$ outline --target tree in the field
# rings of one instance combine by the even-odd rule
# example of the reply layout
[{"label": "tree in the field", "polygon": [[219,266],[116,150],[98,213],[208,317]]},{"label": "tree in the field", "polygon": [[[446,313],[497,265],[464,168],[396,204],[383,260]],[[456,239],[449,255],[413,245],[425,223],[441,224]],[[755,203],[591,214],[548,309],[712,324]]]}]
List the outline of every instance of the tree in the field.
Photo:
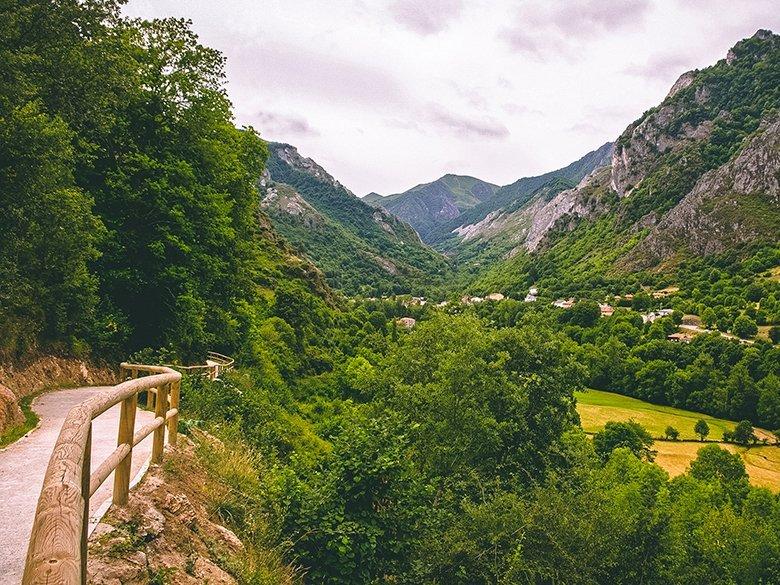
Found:
[{"label": "tree in the field", "polygon": [[670,440],[672,441],[676,441],[679,437],[679,431],[674,427],[670,425],[666,427],[665,432],[665,437]]},{"label": "tree in the field", "polygon": [[694,428],[694,432],[699,436],[702,442],[709,434],[710,430],[709,426],[705,420],[699,419],[695,424]]},{"label": "tree in the field", "polygon": [[749,420],[741,420],[736,426],[733,433],[734,440],[740,444],[747,445],[752,439],[756,439],[753,433],[753,427]]},{"label": "tree in the field", "polygon": [[606,423],[604,429],[595,434],[593,440],[594,449],[603,460],[607,460],[612,451],[620,447],[629,449],[633,454],[642,459],[653,461],[654,455],[650,448],[654,441],[646,429],[636,421],[631,420],[626,422],[620,422],[610,421]]},{"label": "tree in the field", "polygon": [[704,327],[709,329],[713,328],[716,324],[716,319],[717,317],[715,311],[711,307],[707,307],[701,314],[701,320]]},{"label": "tree in the field", "polygon": [[743,314],[737,317],[734,321],[731,329],[733,334],[741,338],[745,339],[754,337],[758,331],[758,327],[754,320]]},{"label": "tree in the field", "polygon": [[731,453],[715,445],[709,445],[699,450],[697,457],[690,465],[690,475],[697,479],[705,481],[712,481],[716,480],[722,482],[731,496],[738,499],[742,499],[749,489],[748,478],[745,467],[740,455]]}]

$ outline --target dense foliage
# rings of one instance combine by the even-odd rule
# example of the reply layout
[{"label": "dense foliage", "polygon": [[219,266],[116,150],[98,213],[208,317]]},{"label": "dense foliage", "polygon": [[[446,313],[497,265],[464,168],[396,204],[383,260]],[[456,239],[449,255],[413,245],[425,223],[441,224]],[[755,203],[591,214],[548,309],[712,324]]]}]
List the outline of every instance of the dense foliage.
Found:
[{"label": "dense foliage", "polygon": [[279,280],[283,271],[295,272],[287,250],[258,224],[256,184],[268,151],[253,129],[236,129],[224,88],[224,58],[217,52],[199,45],[187,22],[179,20],[133,21],[120,18],[118,0],[27,2],[7,0],[0,5],[2,83],[0,87],[0,283],[0,352],[6,355],[22,354],[42,344],[59,344],[64,350],[118,352],[149,346],[171,345],[183,357],[197,355],[207,347],[236,348],[265,288]]},{"label": "dense foliage", "polygon": [[[253,129],[235,129],[223,84],[223,57],[200,45],[185,20],[136,21],[120,18],[118,0],[1,1],[0,13],[0,358],[15,357],[42,345],[111,356],[145,348],[143,360],[197,357],[206,347],[234,353],[241,368],[221,380],[185,379],[182,428],[208,430],[205,463],[229,488],[214,495],[213,511],[248,543],[248,570],[234,573],[242,583],[270,582],[281,573],[280,556],[310,583],[482,584],[495,583],[779,583],[780,568],[780,498],[750,485],[741,458],[711,444],[703,448],[687,473],[673,479],[651,462],[653,438],[636,422],[611,422],[591,440],[580,429],[573,393],[590,386],[741,420],[729,439],[748,444],[755,425],[780,428],[780,348],[763,339],[749,345],[711,333],[684,345],[666,340],[685,313],[697,313],[709,325],[750,338],[758,326],[778,323],[777,247],[756,247],[678,263],[676,273],[617,275],[605,270],[631,240],[616,236],[618,216],[605,218],[553,240],[547,256],[515,258],[523,273],[490,273],[478,287],[500,283],[519,296],[536,280],[546,294],[576,293],[584,298],[569,311],[513,300],[475,305],[405,307],[400,301],[351,301],[335,307],[317,269],[294,254],[259,211],[257,187],[268,151]],[[367,231],[382,253],[403,255],[381,238],[374,220],[303,174],[282,176],[344,226]],[[325,254],[327,276],[357,290],[397,290],[399,283],[373,273],[339,275],[335,260]],[[675,284],[681,289],[668,301],[676,313],[644,325],[639,313],[658,304],[642,287]],[[611,317],[601,318],[598,303],[606,294],[638,293]],[[398,325],[397,318],[411,315],[419,320],[411,331]],[[434,273],[441,260],[426,256]]]},{"label": "dense foliage", "polygon": [[[422,319],[411,333],[396,330],[397,304],[373,302],[339,314],[320,308],[319,335],[297,334],[298,326],[292,326],[284,341],[265,328],[275,352],[287,356],[298,338],[304,339],[303,354],[330,358],[296,365],[296,375],[286,376],[279,368],[287,363],[263,352],[246,358],[247,370],[214,384],[191,379],[183,397],[208,429],[231,441],[244,443],[258,455],[256,487],[241,499],[228,495],[216,505],[240,532],[250,529],[252,514],[270,518],[276,541],[287,542],[287,560],[302,566],[306,583],[662,583],[693,582],[776,583],[780,560],[780,499],[766,490],[750,487],[741,458],[711,444],[704,448],[688,473],[672,480],[652,462],[652,438],[636,423],[612,423],[591,442],[578,427],[572,393],[592,374],[578,362],[583,347],[534,314],[505,313],[502,303],[481,307],[486,318],[421,309],[415,314]],[[611,326],[626,322],[627,316],[618,314]],[[283,327],[277,317],[271,317],[276,331]]]}]

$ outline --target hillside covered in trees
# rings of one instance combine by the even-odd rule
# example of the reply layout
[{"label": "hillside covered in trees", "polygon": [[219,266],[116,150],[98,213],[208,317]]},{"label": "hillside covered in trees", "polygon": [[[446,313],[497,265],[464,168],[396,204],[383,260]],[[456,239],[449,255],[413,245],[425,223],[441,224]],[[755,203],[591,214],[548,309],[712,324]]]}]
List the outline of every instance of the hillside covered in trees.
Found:
[{"label": "hillside covered in trees", "polygon": [[[544,207],[561,196],[577,199],[589,213],[559,215],[538,240],[538,253],[527,249],[483,271],[456,274],[402,222],[359,201],[320,168],[265,140],[252,128],[237,128],[225,90],[224,57],[199,43],[188,21],[126,19],[117,0],[6,1],[0,9],[0,361],[14,363],[38,351],[119,360],[134,353],[149,361],[198,361],[207,348],[235,355],[237,368],[217,381],[187,376],[182,386],[181,427],[195,443],[199,464],[224,487],[209,494],[208,514],[232,528],[244,543],[242,567],[222,566],[238,583],[384,584],[634,584],[780,583],[780,498],[776,491],[752,486],[741,459],[713,443],[705,445],[687,471],[674,478],[653,462],[653,438],[636,423],[614,421],[591,439],[580,426],[574,393],[594,387],[743,421],[773,431],[780,426],[780,346],[761,337],[744,344],[713,331],[682,345],[668,339],[685,314],[696,313],[717,329],[742,331],[775,321],[779,309],[777,237],[765,231],[776,215],[757,213],[755,242],[731,241],[701,258],[683,253],[691,240],[647,249],[682,252],[660,271],[645,271],[639,240],[652,234],[663,242],[664,215],[687,199],[693,185],[746,153],[769,152],[777,95],[777,37],[762,35],[737,46],[736,60],[701,72],[662,107],[686,106],[668,130],[685,134],[688,123],[711,123],[709,139],[683,140],[659,159],[636,144],[658,111],[646,113],[615,145],[617,155],[634,163],[619,169],[617,191],[603,167],[573,187],[581,165],[540,191],[521,184],[523,202]],[[416,284],[452,292],[448,305],[397,298],[346,298],[339,292],[414,292]],[[768,208],[765,167],[753,172],[758,187],[736,207],[735,215]],[[496,286],[516,298],[472,304],[453,301],[467,287],[486,291]],[[676,283],[670,313],[651,322],[641,316],[662,303],[647,291]],[[137,583],[173,582],[182,566],[159,574],[141,566]],[[568,310],[551,306],[549,294],[576,294],[583,298]],[[534,282],[542,282],[541,302],[522,303],[520,296]],[[156,536],[139,537],[128,524],[127,554]],[[598,300],[620,294],[613,314],[602,317]],[[702,86],[710,87],[709,101],[689,112]],[[612,152],[610,143],[582,164],[587,167]],[[282,200],[307,214],[280,214]],[[382,267],[383,261],[398,262],[398,275]],[[732,100],[731,85],[749,89]],[[712,209],[695,198],[691,209]],[[610,272],[621,257],[625,272]]]}]

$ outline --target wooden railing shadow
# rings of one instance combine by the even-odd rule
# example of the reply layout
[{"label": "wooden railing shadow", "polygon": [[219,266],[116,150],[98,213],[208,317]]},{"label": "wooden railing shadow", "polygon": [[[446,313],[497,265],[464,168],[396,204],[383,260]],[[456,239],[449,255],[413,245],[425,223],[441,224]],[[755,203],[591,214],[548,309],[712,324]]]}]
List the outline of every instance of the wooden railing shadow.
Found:
[{"label": "wooden railing shadow", "polygon": [[[89,499],[115,470],[112,500],[115,505],[127,504],[130,485],[133,447],[153,433],[151,463],[159,463],[163,457],[166,424],[169,444],[176,446],[178,434],[179,405],[182,374],[178,369],[195,375],[199,373],[213,379],[233,367],[233,359],[211,352],[204,366],[158,366],[122,363],[120,369],[122,382],[74,407],[67,415],[49,461],[37,507],[26,560],[22,585],[45,584],[86,584],[86,575]],[[91,467],[92,420],[121,402],[117,449],[92,472]],[[147,391],[147,406],[154,408],[155,420],[135,431],[135,421],[139,395]]]}]

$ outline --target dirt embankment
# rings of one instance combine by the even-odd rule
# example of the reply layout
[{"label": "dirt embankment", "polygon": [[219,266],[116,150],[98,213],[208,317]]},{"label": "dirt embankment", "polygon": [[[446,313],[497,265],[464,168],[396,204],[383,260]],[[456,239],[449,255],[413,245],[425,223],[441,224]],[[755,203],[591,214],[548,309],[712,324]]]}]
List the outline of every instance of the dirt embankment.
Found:
[{"label": "dirt embankment", "polygon": [[122,507],[112,507],[90,537],[88,559],[88,582],[92,585],[146,585],[150,583],[232,585],[237,584],[233,568],[245,554],[244,545],[234,533],[211,519],[206,504],[211,479],[200,465],[191,442],[182,437],[176,450],[167,449],[163,466],[152,466],[140,484],[131,491],[128,504]]},{"label": "dirt embankment", "polygon": [[80,359],[45,355],[28,359],[22,363],[8,364],[0,364],[0,433],[11,427],[24,422],[24,417],[19,405],[19,399],[42,390],[59,386],[68,387],[87,385],[116,384],[116,372],[106,365],[92,364]]}]

